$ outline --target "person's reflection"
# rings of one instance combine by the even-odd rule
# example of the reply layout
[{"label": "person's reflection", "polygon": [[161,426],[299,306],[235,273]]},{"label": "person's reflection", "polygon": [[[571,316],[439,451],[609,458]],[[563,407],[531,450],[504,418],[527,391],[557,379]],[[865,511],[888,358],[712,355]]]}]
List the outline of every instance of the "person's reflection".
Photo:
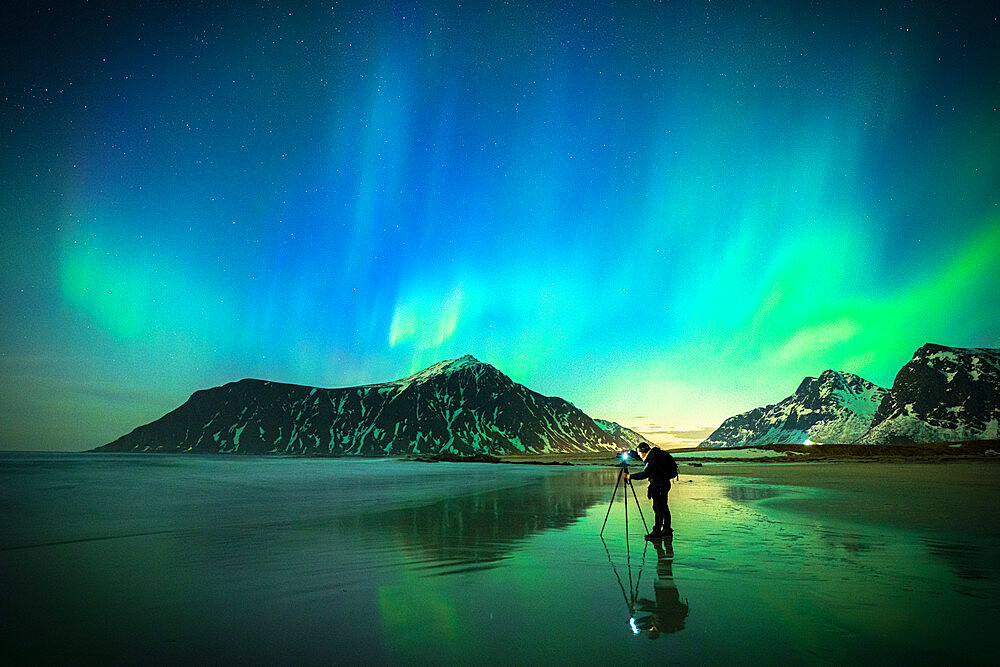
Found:
[{"label": "person's reflection", "polygon": [[681,601],[678,590],[674,581],[672,569],[674,553],[673,548],[673,536],[668,534],[662,541],[653,542],[657,555],[657,578],[653,584],[655,600],[640,597],[636,602],[637,610],[636,627],[647,631],[649,639],[655,639],[661,634],[670,634],[684,629],[689,607],[687,600]]}]

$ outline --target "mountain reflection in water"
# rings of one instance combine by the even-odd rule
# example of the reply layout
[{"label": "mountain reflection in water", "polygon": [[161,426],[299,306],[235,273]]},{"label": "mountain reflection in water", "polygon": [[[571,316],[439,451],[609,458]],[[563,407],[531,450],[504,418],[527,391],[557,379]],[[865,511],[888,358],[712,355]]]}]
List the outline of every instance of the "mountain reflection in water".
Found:
[{"label": "mountain reflection in water", "polygon": [[604,475],[603,471],[583,471],[573,476],[557,475],[545,477],[528,485],[450,498],[428,505],[360,517],[371,528],[384,531],[398,540],[409,554],[407,561],[409,565],[430,570],[429,574],[442,574],[465,570],[462,566],[489,567],[504,559],[515,544],[540,531],[565,528],[585,515],[588,508],[600,500],[602,491],[597,483]]}]

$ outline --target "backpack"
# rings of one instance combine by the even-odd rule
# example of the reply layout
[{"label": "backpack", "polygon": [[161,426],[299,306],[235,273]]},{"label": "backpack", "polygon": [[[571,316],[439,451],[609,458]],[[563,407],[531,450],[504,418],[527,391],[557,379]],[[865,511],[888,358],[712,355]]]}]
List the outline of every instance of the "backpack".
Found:
[{"label": "backpack", "polygon": [[662,450],[664,457],[664,468],[667,473],[667,480],[674,479],[679,477],[679,471],[678,466],[675,460],[668,452]]}]

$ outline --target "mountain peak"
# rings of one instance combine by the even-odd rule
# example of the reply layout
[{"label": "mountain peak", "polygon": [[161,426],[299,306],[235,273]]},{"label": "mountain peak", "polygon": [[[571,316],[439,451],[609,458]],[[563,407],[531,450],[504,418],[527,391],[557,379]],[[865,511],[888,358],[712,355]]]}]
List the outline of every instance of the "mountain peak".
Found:
[{"label": "mountain peak", "polygon": [[822,442],[851,442],[866,431],[887,390],[871,383],[858,376],[843,371],[825,370],[817,377],[805,377],[795,392],[778,403],[755,409],[728,419],[702,443],[702,447],[717,446],[727,447],[777,443],[790,444],[800,443],[807,439]]},{"label": "mountain peak", "polygon": [[480,365],[489,365],[480,361],[472,355],[467,354],[456,359],[445,362],[451,368]]},{"label": "mountain peak", "polygon": [[984,355],[988,357],[995,357],[998,353],[998,348],[969,348],[953,347],[932,343],[926,343],[917,350],[913,356],[913,360],[922,359],[929,359],[933,360],[940,357],[968,357],[980,355]]},{"label": "mountain peak", "polygon": [[816,394],[826,396],[835,391],[847,391],[851,393],[870,390],[874,385],[861,377],[851,373],[831,369],[823,371],[818,378],[810,377],[805,377],[794,394],[801,396]]},{"label": "mountain peak", "polygon": [[828,392],[833,389],[845,386],[850,381],[851,375],[840,371],[830,370],[825,370],[817,377],[806,376],[795,391],[795,395],[805,395]]},{"label": "mountain peak", "polygon": [[471,371],[477,374],[490,369],[500,373],[491,365],[480,361],[471,355],[465,355],[456,359],[444,360],[431,365],[419,371],[392,384],[401,384],[408,385],[416,383],[422,383],[437,377],[449,375],[456,372]]}]

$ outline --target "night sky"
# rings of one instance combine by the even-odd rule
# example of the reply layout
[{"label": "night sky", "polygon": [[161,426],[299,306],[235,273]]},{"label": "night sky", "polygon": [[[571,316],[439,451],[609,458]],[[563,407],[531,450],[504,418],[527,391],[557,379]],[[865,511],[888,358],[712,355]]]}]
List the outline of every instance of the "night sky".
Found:
[{"label": "night sky", "polygon": [[439,360],[472,354],[539,392],[566,398],[593,416],[615,419],[664,441],[696,440],[733,414],[782,399],[806,377],[833,367],[889,387],[896,372],[922,343],[1000,348],[1000,10],[995,3],[903,2],[600,2],[55,3],[5,3],[0,12],[0,377],[0,449],[83,449],[103,444],[181,404],[193,391],[250,376],[323,387],[394,380]]}]

